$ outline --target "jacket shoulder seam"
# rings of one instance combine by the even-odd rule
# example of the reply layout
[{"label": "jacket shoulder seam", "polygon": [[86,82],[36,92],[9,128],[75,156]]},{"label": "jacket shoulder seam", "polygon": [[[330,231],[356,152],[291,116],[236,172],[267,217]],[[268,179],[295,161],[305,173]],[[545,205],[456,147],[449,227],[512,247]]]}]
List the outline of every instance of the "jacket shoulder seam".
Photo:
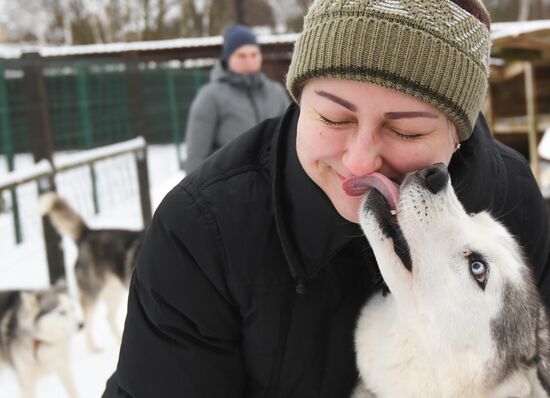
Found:
[{"label": "jacket shoulder seam", "polygon": [[223,254],[224,263],[227,264],[226,253],[222,238],[216,225],[215,218],[210,211],[207,206],[202,205],[199,196],[194,194],[189,190],[182,184],[179,184],[180,189],[188,195],[192,202],[194,207],[197,209],[199,214],[204,221],[206,226],[214,232],[214,239],[219,243],[221,248],[222,248]]},{"label": "jacket shoulder seam", "polygon": [[215,184],[219,182],[228,180],[236,176],[250,172],[259,172],[262,168],[261,166],[245,165],[240,167],[236,168],[225,173],[222,173],[210,178],[205,181],[199,186],[199,190],[206,189]]}]

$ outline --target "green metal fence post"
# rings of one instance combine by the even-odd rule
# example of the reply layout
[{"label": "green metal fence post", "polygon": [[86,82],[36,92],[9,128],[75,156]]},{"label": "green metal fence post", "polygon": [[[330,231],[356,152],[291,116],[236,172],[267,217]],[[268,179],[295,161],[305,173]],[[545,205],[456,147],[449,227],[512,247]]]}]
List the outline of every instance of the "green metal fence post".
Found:
[{"label": "green metal fence post", "polygon": [[[8,171],[14,171],[14,155],[15,157],[13,142],[9,110],[9,106],[5,76],[5,64],[3,60],[0,60],[0,114],[2,134],[2,142],[6,158]],[[16,189],[10,189],[13,220],[14,225],[15,239],[17,245],[23,241],[22,236],[21,223]]]},{"label": "green metal fence post", "polygon": [[[78,89],[79,101],[82,118],[83,131],[85,148],[90,150],[94,145],[92,126],[89,109],[89,97],[87,83],[87,72],[84,64],[79,64],[77,68],[78,70]],[[92,197],[94,206],[94,210],[97,215],[99,212],[99,207],[97,187],[97,180],[94,165],[90,163],[90,175],[92,183]]]},{"label": "green metal fence post", "polygon": [[176,146],[177,159],[180,169],[183,169],[183,160],[181,154],[181,132],[179,124],[179,119],[176,94],[175,87],[174,71],[171,69],[167,69],[166,73],[168,92],[168,96],[170,108],[171,122],[173,140]]}]

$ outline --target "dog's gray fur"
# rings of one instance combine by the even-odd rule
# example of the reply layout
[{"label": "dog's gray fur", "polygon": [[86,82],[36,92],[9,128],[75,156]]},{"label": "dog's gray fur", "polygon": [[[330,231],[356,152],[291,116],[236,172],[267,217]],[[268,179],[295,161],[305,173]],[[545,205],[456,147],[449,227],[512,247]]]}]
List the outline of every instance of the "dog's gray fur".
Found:
[{"label": "dog's gray fur", "polygon": [[92,320],[98,301],[103,300],[107,304],[109,325],[113,334],[119,339],[121,334],[117,324],[116,316],[122,299],[126,290],[129,285],[131,276],[135,266],[136,257],[142,242],[143,231],[138,231],[122,229],[91,229],[82,218],[65,200],[55,193],[51,192],[41,196],[41,213],[48,216],[52,224],[60,234],[68,235],[76,244],[78,251],[75,267],[75,271],[84,317],[86,333],[90,348],[95,351],[99,350],[92,336]]}]

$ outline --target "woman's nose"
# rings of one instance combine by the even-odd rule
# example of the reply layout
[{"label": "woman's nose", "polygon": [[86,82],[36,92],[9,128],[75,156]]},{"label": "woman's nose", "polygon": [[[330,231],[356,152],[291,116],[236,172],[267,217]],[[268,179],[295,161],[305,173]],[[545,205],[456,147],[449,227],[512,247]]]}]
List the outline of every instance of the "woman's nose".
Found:
[{"label": "woman's nose", "polygon": [[373,138],[372,133],[371,132],[358,134],[350,141],[342,159],[343,164],[354,176],[364,176],[380,169],[382,165],[382,159],[379,146]]}]

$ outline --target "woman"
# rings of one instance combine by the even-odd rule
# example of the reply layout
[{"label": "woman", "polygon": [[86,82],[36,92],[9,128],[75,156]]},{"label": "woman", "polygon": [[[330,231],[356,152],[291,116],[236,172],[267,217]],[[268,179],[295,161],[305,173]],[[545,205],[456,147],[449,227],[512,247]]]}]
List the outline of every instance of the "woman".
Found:
[{"label": "woman", "polygon": [[357,378],[353,345],[353,333],[358,312],[369,296],[383,285],[372,253],[356,222],[360,198],[346,195],[341,185],[345,179],[377,172],[398,184],[406,173],[441,161],[448,165],[457,194],[469,212],[490,209],[517,237],[532,265],[543,296],[549,291],[548,264],[548,224],[541,195],[525,160],[517,153],[493,140],[480,112],[487,85],[489,49],[489,16],[479,0],[316,0],[307,15],[303,32],[296,44],[286,84],[295,101],[281,118],[265,121],[218,152],[170,192],[157,211],[147,234],[130,291],[127,317],[117,370],[109,382],[104,397],[349,397]]}]

